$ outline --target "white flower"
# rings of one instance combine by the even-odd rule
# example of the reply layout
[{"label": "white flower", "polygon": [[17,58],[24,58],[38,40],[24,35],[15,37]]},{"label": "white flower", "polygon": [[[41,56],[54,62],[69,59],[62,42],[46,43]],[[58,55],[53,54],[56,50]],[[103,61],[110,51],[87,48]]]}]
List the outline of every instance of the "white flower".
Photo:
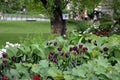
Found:
[{"label": "white flower", "polygon": [[6,52],[6,49],[1,49],[2,52]]},{"label": "white flower", "polygon": [[14,46],[19,47],[21,45],[17,43],[15,44],[14,45]]},{"label": "white flower", "polygon": [[3,57],[1,53],[0,56],[1,59]]},{"label": "white flower", "polygon": [[14,47],[14,44],[9,45],[12,47]]},{"label": "white flower", "polygon": [[9,48],[9,45],[6,45],[5,48]]},{"label": "white flower", "polygon": [[7,42],[6,41],[6,45],[9,45],[11,43]]},{"label": "white flower", "polygon": [[63,36],[64,37],[66,37],[65,33]]},{"label": "white flower", "polygon": [[21,45],[17,43],[15,44],[8,42],[6,42],[6,44],[5,48],[12,47],[19,47]]},{"label": "white flower", "polygon": [[91,28],[86,29],[89,31]]},{"label": "white flower", "polygon": [[83,34],[87,33],[87,31],[84,31]]},{"label": "white flower", "polygon": [[0,58],[4,57],[2,55],[2,53],[4,52],[0,51]]},{"label": "white flower", "polygon": [[4,48],[2,49],[0,49],[0,58],[4,57],[2,55],[3,51],[4,52],[6,53],[6,49],[10,47],[19,47],[21,45],[17,43],[15,44],[8,42],[6,42],[6,44]]},{"label": "white flower", "polygon": [[92,32],[89,33],[92,34]]}]

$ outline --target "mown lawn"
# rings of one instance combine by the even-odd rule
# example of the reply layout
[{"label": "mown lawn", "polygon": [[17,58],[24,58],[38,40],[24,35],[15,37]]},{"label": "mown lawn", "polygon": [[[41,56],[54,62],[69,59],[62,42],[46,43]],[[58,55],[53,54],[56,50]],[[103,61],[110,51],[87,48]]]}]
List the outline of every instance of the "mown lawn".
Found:
[{"label": "mown lawn", "polygon": [[[5,45],[6,42],[8,41],[14,43],[14,42],[18,42],[23,39],[28,38],[28,36],[31,36],[36,37],[38,37],[33,35],[37,35],[41,34],[44,35],[45,38],[48,37],[49,34],[50,36],[51,32],[50,22],[42,21],[37,21],[33,22],[27,21],[0,21],[0,48]],[[69,24],[67,24],[67,30],[69,31],[73,29],[74,27],[75,29],[75,25]]]}]

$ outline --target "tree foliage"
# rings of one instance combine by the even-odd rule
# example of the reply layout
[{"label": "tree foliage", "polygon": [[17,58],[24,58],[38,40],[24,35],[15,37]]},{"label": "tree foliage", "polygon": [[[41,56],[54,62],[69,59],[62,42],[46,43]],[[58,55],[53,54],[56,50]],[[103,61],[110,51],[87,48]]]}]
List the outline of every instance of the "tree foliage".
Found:
[{"label": "tree foliage", "polygon": [[119,19],[120,17],[120,0],[102,0],[102,4],[103,4],[107,5],[109,9],[113,10],[113,18],[115,19]]},{"label": "tree foliage", "polygon": [[22,2],[21,6],[26,6],[28,12],[31,13],[36,14],[34,13],[40,14],[41,13],[45,13],[45,10],[41,2],[39,1],[40,2],[35,2],[35,0],[22,0],[23,4]]},{"label": "tree foliage", "polygon": [[72,10],[80,11],[86,9],[88,10],[88,13],[91,13],[95,7],[97,7],[101,1],[102,0],[72,0]]},{"label": "tree foliage", "polygon": [[18,0],[0,0],[0,4],[1,10],[2,11],[6,13],[13,13],[19,10],[20,8],[20,1]]},{"label": "tree foliage", "polygon": [[119,19],[120,17],[120,0],[112,0],[112,7],[114,11],[113,15],[115,19]]},{"label": "tree foliage", "polygon": [[[57,1],[55,0],[0,0],[0,3],[1,9],[7,11],[5,12],[18,11],[23,7],[21,6],[26,6],[28,11],[33,12],[31,11],[35,12],[34,11],[40,12],[44,12],[46,13],[47,11],[48,13],[48,14],[52,15],[53,11],[57,5],[54,5],[56,4],[52,1]],[[71,4],[72,8],[71,6],[71,10],[75,10],[80,11],[82,9],[83,9],[87,8],[89,13],[90,12],[93,10],[94,6],[95,7],[99,4],[101,0],[57,0],[58,1],[57,2],[61,1],[61,3],[59,3],[61,10],[67,9],[66,8],[67,4]],[[42,7],[44,6],[46,9],[46,12],[45,11],[45,9]],[[41,4],[41,2],[44,4],[44,5]],[[7,1],[9,2],[4,2]],[[9,10],[6,10],[7,9]]]},{"label": "tree foliage", "polygon": [[2,11],[6,13],[15,13],[19,12],[22,8],[24,5],[26,7],[28,12],[37,13],[44,13],[44,9],[41,3],[40,2],[36,3],[34,1],[36,0],[0,0],[0,11]]}]

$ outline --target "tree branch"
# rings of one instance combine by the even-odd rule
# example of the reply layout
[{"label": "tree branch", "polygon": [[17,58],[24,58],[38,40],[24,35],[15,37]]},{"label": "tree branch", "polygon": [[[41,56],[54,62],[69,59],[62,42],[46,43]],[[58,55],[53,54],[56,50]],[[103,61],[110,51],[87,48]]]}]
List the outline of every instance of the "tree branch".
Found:
[{"label": "tree branch", "polygon": [[40,0],[46,9],[47,1],[47,0]]}]

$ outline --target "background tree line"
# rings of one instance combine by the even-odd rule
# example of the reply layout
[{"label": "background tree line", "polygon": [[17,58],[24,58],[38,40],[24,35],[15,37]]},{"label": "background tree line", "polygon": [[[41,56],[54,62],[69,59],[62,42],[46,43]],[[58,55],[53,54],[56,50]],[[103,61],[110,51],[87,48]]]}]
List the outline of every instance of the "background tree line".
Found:
[{"label": "background tree line", "polygon": [[9,14],[13,13],[17,13],[22,10],[23,7],[26,7],[28,13],[31,14],[37,14],[44,13],[44,9],[41,3],[40,2],[36,3],[35,2],[34,0],[0,0],[0,11],[2,11],[4,13],[11,13]]},{"label": "background tree line", "polygon": [[47,14],[50,18],[51,25],[53,30],[53,33],[61,33],[59,34],[64,35],[66,31],[66,20],[63,20],[62,14],[66,9],[67,4],[71,4],[72,8],[71,6],[71,11],[78,11],[78,12],[82,10],[87,9],[89,14],[90,13],[94,10],[95,6],[96,7],[100,4],[98,3],[106,4],[110,5],[110,8],[113,9],[113,19],[115,19],[119,21],[120,19],[120,0],[0,0],[0,7],[1,5],[0,9],[4,12],[9,13],[15,13],[19,11],[20,11],[23,6],[26,6],[28,12],[44,13],[44,14],[48,13]]}]

